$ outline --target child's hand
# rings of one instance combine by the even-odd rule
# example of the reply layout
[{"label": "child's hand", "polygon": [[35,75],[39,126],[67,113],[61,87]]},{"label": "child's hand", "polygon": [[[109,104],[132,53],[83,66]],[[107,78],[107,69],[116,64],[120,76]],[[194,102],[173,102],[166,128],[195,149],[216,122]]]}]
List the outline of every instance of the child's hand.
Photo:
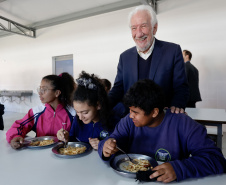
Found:
[{"label": "child's hand", "polygon": [[90,145],[94,148],[92,149],[98,150],[99,139],[97,138],[89,138],[89,141]]},{"label": "child's hand", "polygon": [[61,129],[57,132],[57,138],[62,141],[67,142],[68,142],[69,138],[69,132],[65,130],[63,128]]},{"label": "child's hand", "polygon": [[16,149],[21,148],[24,140],[23,138],[19,136],[20,137],[16,137],[11,140],[10,144],[13,149]]},{"label": "child's hand", "polygon": [[116,147],[116,140],[113,138],[109,138],[104,144],[103,149],[103,153],[104,157],[109,157],[113,154],[115,154],[118,150]]},{"label": "child's hand", "polygon": [[157,171],[155,172],[151,175],[150,176],[151,179],[157,177],[157,181],[160,181],[166,183],[170,182],[176,179],[176,174],[171,164],[169,163],[164,163],[160,165],[159,165],[152,169],[153,171]]}]

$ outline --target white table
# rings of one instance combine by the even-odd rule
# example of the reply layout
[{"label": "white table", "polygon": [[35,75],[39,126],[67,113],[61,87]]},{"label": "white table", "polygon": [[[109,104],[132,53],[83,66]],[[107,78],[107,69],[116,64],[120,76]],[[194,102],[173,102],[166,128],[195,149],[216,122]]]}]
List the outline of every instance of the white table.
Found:
[{"label": "white table", "polygon": [[[0,131],[0,181],[2,185],[67,185],[115,185],[135,185],[139,184],[133,179],[126,178],[119,175],[112,170],[108,163],[102,161],[98,155],[97,151],[93,151],[89,154],[85,156],[79,158],[67,159],[57,157],[52,153],[51,148],[41,149],[26,149],[16,150],[12,149],[5,139],[5,131]],[[186,180],[179,183],[175,182],[169,184],[171,185],[179,185],[177,184],[186,185],[215,185],[213,184],[221,185],[225,185],[226,181],[226,174],[221,175],[216,175],[205,177],[206,178],[190,179]],[[146,184],[155,185],[164,184],[158,182],[143,183]]]},{"label": "white table", "polygon": [[226,114],[225,109],[214,109],[196,108],[186,108],[186,111],[189,116],[193,119],[202,124],[210,126],[214,126],[217,127],[217,146],[222,149],[222,124],[226,124]]}]

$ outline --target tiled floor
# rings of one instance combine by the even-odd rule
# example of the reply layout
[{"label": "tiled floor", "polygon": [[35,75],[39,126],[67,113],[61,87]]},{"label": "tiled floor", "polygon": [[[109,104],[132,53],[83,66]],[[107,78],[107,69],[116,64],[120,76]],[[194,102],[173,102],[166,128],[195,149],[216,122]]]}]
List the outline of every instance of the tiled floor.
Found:
[{"label": "tiled floor", "polygon": [[[5,112],[5,114],[3,116],[4,124],[5,128],[3,129],[6,131],[10,128],[14,121],[20,119],[24,117],[26,115],[23,113],[7,112]],[[223,137],[222,144],[223,142],[222,151],[225,157],[226,157],[226,132],[224,132]],[[30,133],[29,136],[33,136],[35,135],[34,133]]]}]

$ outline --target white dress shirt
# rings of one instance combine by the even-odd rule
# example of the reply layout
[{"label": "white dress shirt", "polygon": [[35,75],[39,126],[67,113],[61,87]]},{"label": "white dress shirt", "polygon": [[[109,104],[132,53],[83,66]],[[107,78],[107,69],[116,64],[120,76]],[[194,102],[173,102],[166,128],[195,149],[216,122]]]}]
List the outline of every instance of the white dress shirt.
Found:
[{"label": "white dress shirt", "polygon": [[141,58],[144,58],[142,59],[147,60],[147,58],[151,55],[154,48],[155,41],[155,37],[151,46],[147,52],[145,53],[142,52],[137,49],[137,51]]}]

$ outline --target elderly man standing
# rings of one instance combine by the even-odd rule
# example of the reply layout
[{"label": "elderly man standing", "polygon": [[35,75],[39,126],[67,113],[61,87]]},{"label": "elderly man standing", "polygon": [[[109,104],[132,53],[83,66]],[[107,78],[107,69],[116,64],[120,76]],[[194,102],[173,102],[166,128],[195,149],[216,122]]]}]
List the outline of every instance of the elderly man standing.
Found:
[{"label": "elderly man standing", "polygon": [[165,102],[165,106],[171,108],[171,112],[179,113],[183,113],[188,99],[189,93],[183,58],[181,49],[179,45],[172,43],[161,41],[156,39],[155,36],[158,26],[156,15],[151,6],[147,5],[142,5],[135,8],[129,15],[129,24],[134,42],[135,42],[136,46],[129,49],[122,53],[119,60],[117,73],[113,87],[109,94],[110,102],[112,106],[116,105],[120,101],[121,101],[124,95],[133,84],[139,80],[144,79],[151,79],[163,89],[166,98]]}]

